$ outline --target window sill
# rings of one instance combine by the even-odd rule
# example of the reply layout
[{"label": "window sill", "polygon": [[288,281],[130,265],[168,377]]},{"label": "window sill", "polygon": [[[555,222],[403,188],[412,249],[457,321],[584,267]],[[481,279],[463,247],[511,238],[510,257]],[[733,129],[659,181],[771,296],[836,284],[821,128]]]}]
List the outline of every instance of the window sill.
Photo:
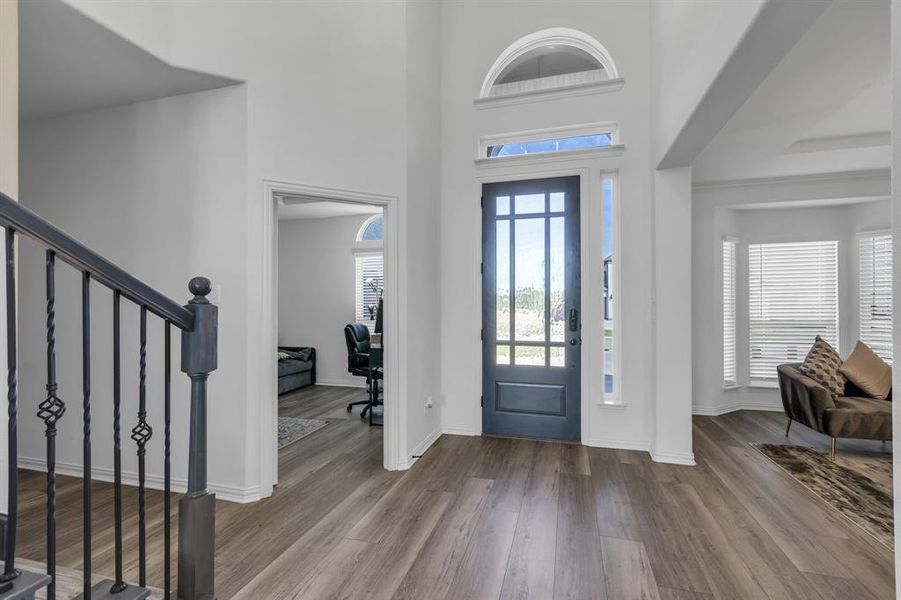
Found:
[{"label": "window sill", "polygon": [[745,386],[732,382],[728,382],[723,384],[722,389],[724,391],[730,391],[740,389]]},{"label": "window sill", "polygon": [[625,150],[625,146],[621,144],[602,147],[570,150],[555,152],[545,152],[489,158],[477,158],[474,162],[475,166],[480,169],[521,164],[533,164],[566,161],[581,158],[605,158],[622,156]]},{"label": "window sill", "polygon": [[499,96],[494,96],[474,99],[473,103],[476,109],[483,109],[537,102],[602,93],[617,92],[623,88],[625,81],[622,77],[603,81],[553,88],[541,89],[518,93]]},{"label": "window sill", "polygon": [[778,389],[778,381],[757,380],[759,381],[751,381],[748,385],[749,388],[770,389]]},{"label": "window sill", "polygon": [[596,405],[602,408],[623,409],[627,407],[627,404],[618,400],[619,399],[605,397],[595,402]]}]

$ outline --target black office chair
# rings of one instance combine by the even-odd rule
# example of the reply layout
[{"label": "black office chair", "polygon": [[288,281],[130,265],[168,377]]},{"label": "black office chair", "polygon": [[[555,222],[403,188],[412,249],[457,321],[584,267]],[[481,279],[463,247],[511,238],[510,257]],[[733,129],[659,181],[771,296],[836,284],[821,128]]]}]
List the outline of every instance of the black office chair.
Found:
[{"label": "black office chair", "polygon": [[369,399],[362,401],[352,402],[347,405],[346,410],[350,412],[353,406],[363,404],[367,405],[361,413],[361,417],[365,418],[366,414],[374,406],[381,403],[378,399],[378,380],[382,380],[382,371],[378,369],[371,369],[369,357],[370,345],[370,332],[366,325],[359,323],[352,323],[345,326],[344,331],[348,354],[348,370],[352,375],[365,377],[369,394]]}]

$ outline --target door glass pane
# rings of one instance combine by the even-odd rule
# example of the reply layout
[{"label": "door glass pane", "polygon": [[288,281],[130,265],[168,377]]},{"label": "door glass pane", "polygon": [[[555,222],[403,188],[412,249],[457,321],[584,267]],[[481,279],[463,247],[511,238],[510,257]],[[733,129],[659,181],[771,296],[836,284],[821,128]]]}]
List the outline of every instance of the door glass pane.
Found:
[{"label": "door glass pane", "polygon": [[550,367],[561,367],[565,366],[565,347],[550,347]]},{"label": "door glass pane", "polygon": [[510,349],[510,345],[496,345],[496,364],[501,365],[509,365],[511,362]]},{"label": "door glass pane", "polygon": [[559,217],[550,218],[550,340],[560,342],[564,341],[566,321],[565,280],[564,229],[564,217]]},{"label": "door glass pane", "polygon": [[510,196],[500,196],[496,198],[496,215],[510,215]]},{"label": "door glass pane", "polygon": [[545,347],[520,346],[516,346],[515,351],[515,365],[538,366],[545,366]]},{"label": "door glass pane", "polygon": [[557,192],[549,194],[550,206],[550,212],[563,212],[565,208],[564,197],[565,197],[563,192]]},{"label": "door glass pane", "polygon": [[516,340],[545,341],[545,218],[515,220],[515,332]]},{"label": "door glass pane", "polygon": [[515,214],[528,214],[541,213],[545,212],[545,194],[515,195]]},{"label": "door glass pane", "polygon": [[615,268],[613,252],[613,222],[614,217],[613,182],[613,178],[604,178],[603,183],[603,252],[604,260],[603,283],[604,311],[603,318],[604,364],[604,393],[609,395],[614,393],[615,361],[614,303],[615,293],[614,284],[615,280],[614,275]]},{"label": "door glass pane", "polygon": [[498,220],[496,225],[496,336],[498,340],[510,340],[510,335],[510,220]]}]

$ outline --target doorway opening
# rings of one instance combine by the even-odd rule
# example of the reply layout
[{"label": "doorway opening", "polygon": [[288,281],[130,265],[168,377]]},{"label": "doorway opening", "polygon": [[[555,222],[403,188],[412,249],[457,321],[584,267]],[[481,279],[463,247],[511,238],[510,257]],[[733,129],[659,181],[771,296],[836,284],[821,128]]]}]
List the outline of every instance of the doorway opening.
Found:
[{"label": "doorway opening", "polygon": [[264,305],[267,341],[275,355],[270,394],[264,403],[269,412],[263,437],[271,452],[274,482],[310,462],[329,461],[329,454],[379,458],[386,469],[396,468],[394,400],[397,392],[396,354],[397,343],[395,210],[394,198],[360,193],[270,182],[266,186],[268,238],[267,268],[269,297]]}]

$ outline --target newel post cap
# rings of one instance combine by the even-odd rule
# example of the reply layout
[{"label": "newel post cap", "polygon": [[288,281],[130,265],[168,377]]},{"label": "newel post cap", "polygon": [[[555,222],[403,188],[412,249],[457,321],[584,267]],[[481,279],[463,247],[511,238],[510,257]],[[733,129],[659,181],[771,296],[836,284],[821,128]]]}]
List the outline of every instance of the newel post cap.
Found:
[{"label": "newel post cap", "polygon": [[182,331],[181,370],[189,375],[196,374],[208,374],[217,369],[218,323],[218,307],[210,302],[207,297],[213,286],[207,277],[195,277],[189,282],[188,289],[194,296],[185,307],[194,314],[194,326],[192,331]]}]

